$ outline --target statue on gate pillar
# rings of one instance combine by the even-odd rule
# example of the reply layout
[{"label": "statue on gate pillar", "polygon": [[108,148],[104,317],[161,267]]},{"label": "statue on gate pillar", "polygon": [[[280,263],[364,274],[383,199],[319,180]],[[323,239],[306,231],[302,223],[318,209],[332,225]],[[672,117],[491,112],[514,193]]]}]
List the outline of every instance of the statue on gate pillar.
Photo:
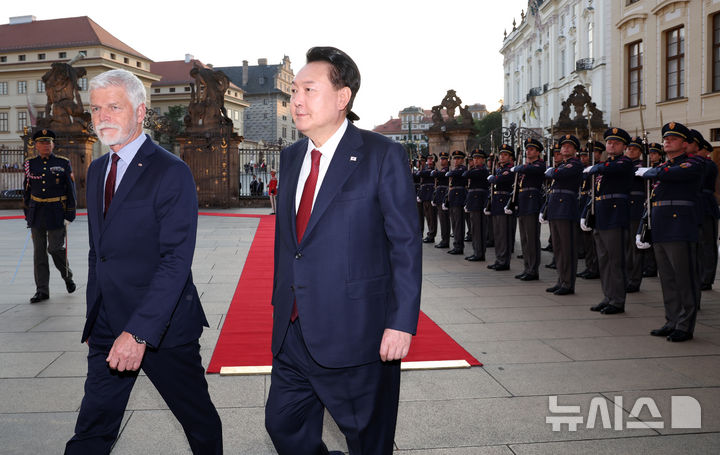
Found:
[{"label": "statue on gate pillar", "polygon": [[196,63],[190,71],[190,75],[196,82],[191,84],[191,101],[188,107],[188,113],[185,119],[186,128],[191,132],[214,130],[232,131],[232,121],[228,116],[224,104],[224,97],[230,83],[228,77],[221,71],[216,71],[210,68],[200,66]]},{"label": "statue on gate pillar", "polygon": [[45,108],[45,117],[38,119],[37,126],[41,128],[51,128],[56,131],[67,132],[73,131],[77,132],[86,131],[90,121],[90,114],[84,111],[80,93],[79,79],[86,75],[86,68],[74,68],[72,64],[83,57],[81,53],[75,58],[67,63],[56,62],[51,64],[51,69],[42,76],[42,80],[45,85],[47,100]]}]

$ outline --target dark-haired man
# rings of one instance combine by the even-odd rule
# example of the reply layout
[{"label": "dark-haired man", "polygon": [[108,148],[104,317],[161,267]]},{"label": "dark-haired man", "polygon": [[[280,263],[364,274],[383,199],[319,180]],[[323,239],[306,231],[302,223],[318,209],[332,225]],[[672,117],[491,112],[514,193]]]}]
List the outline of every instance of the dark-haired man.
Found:
[{"label": "dark-haired man", "polygon": [[360,85],[359,69],[347,54],[332,47],[309,49],[306,64],[292,81],[291,110],[296,126],[306,137],[282,151],[280,163],[285,189],[279,196],[276,219],[273,296],[272,377],[266,408],[266,428],[279,454],[312,455],[329,453],[322,439],[324,408],[329,412],[345,436],[350,454],[392,454],[400,385],[400,361],[407,353],[418,322],[421,281],[421,240],[417,234],[416,198],[403,147],[375,133],[358,129],[349,122],[359,118],[350,110]]}]

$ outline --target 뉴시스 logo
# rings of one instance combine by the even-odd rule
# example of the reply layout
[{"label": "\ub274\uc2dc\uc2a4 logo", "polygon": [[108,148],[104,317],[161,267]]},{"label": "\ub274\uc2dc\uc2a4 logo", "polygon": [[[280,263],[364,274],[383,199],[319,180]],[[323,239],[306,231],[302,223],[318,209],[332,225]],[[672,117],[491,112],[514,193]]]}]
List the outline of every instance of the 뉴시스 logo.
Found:
[{"label": "\ub274\uc2dc\uc2a4 logo", "polygon": [[[595,397],[591,399],[585,422],[580,405],[558,405],[558,396],[549,396],[549,413],[563,415],[551,415],[546,417],[546,423],[551,424],[553,432],[562,431],[562,424],[567,425],[568,431],[575,432],[584,421],[586,429],[594,429],[599,419],[603,429],[613,429],[617,431],[625,429],[661,429],[665,427],[667,416],[662,416],[653,398],[641,397],[634,402],[627,419],[624,417],[623,396],[615,396],[613,400],[613,418],[611,422],[608,400],[603,397]],[[701,405],[695,398],[688,396],[671,396],[670,429],[701,429]],[[644,409],[650,414],[652,420],[638,420]]]}]

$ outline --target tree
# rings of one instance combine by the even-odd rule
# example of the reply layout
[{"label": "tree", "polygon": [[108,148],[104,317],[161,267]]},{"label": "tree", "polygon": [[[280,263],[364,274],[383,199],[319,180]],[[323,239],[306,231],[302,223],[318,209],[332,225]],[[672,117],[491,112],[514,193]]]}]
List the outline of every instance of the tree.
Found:
[{"label": "tree", "polygon": [[500,128],[502,125],[502,119],[501,108],[495,111],[490,113],[480,120],[475,120],[475,124],[477,131],[476,137],[480,138],[489,135],[491,131]]},{"label": "tree", "polygon": [[157,118],[156,125],[153,136],[156,141],[165,146],[174,144],[177,136],[184,132],[185,128],[184,123],[184,118],[187,113],[187,106],[181,105],[169,106],[167,115]]}]

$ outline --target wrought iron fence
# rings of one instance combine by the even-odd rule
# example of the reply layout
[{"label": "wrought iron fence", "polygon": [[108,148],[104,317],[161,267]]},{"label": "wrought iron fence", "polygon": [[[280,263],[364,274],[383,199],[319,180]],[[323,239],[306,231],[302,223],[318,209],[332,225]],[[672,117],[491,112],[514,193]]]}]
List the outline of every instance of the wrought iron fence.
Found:
[{"label": "wrought iron fence", "polygon": [[[248,148],[243,148],[239,149],[239,167],[238,171],[239,175],[239,197],[258,197],[267,195],[267,189],[270,178],[270,171],[273,170],[277,171],[276,177],[280,183],[279,164],[281,146],[264,146],[266,147]],[[253,179],[257,181],[257,187],[252,185]],[[252,187],[258,188],[251,191]]]},{"label": "wrought iron fence", "polygon": [[548,140],[541,135],[536,130],[523,127],[518,127],[514,122],[508,127],[503,127],[497,128],[487,135],[474,140],[469,149],[479,148],[488,153],[496,151],[504,143],[508,144],[517,149],[518,144],[522,144],[527,138],[534,138],[540,140],[546,149]]},{"label": "wrought iron fence", "polygon": [[12,190],[22,189],[24,174],[23,164],[25,157],[23,148],[0,148],[0,198],[7,199],[12,199],[17,198],[17,192],[12,193]]}]

